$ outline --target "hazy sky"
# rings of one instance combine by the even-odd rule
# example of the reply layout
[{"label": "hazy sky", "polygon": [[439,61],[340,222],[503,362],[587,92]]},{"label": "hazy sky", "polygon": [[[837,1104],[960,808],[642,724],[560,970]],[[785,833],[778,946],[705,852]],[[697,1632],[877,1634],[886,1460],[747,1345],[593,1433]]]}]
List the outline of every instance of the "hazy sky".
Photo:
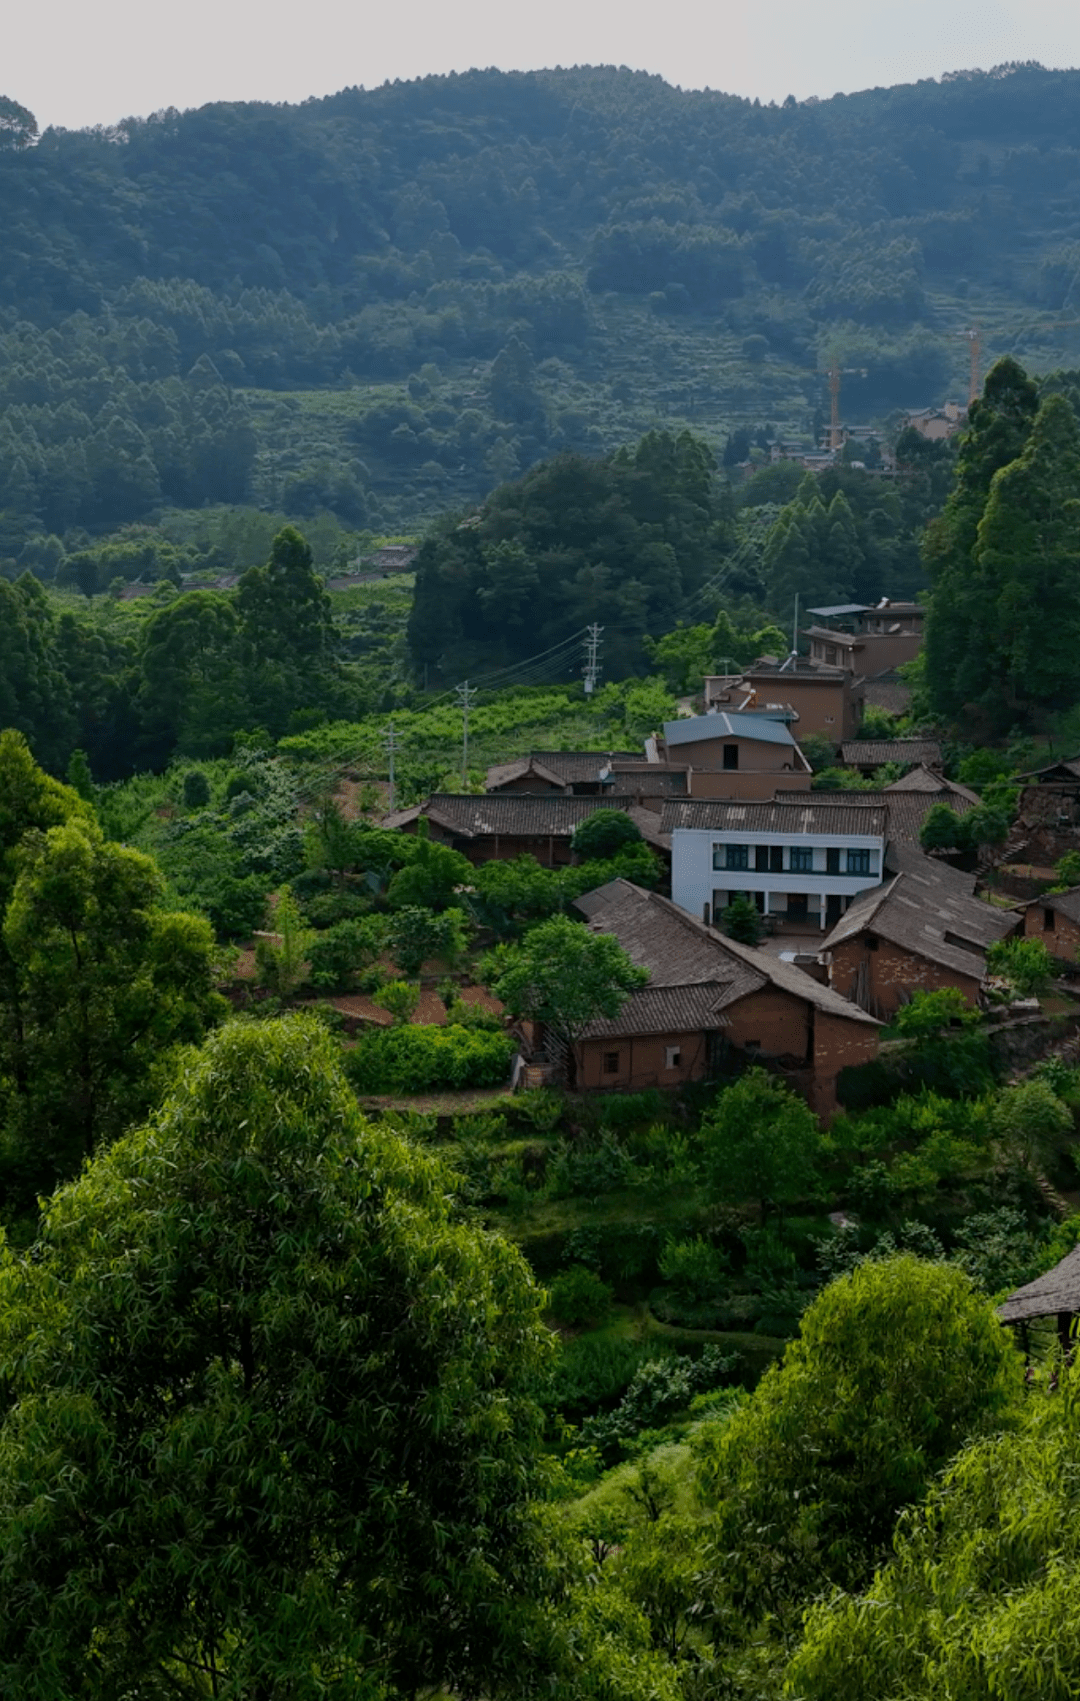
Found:
[{"label": "hazy sky", "polygon": [[80,127],[171,106],[190,107],[214,100],[296,100],[353,85],[491,65],[510,70],[589,63],[620,64],[661,74],[672,83],[778,100],[905,82],[955,69],[1034,59],[1048,66],[1080,65],[1080,5],[1071,0],[792,0],[719,0],[695,6],[676,0],[546,0],[528,6],[493,0],[384,0],[360,5],[332,0],[95,0],[42,0],[13,7],[5,19],[0,90],[34,110],[40,123]]}]

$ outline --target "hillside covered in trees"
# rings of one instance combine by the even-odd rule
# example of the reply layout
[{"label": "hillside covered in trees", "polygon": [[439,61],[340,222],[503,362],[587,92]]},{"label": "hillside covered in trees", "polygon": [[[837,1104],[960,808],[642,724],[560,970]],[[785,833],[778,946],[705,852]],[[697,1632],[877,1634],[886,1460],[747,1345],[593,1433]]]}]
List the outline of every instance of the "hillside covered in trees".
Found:
[{"label": "hillside covered in trees", "polygon": [[126,121],[110,131],[37,133],[32,114],[7,100],[0,135],[0,216],[6,236],[0,303],[0,558],[48,571],[54,544],[209,504],[248,505],[300,519],[329,512],[347,532],[396,528],[481,495],[558,450],[608,451],[658,425],[693,428],[731,458],[780,435],[810,442],[827,404],[826,366],[845,367],[843,409],[849,419],[883,423],[894,409],[965,395],[969,326],[979,325],[987,355],[1011,350],[1036,372],[1070,363],[1080,232],[1072,187],[1080,154],[1079,74],[1022,66],[776,108],[612,68],[432,78],[279,107],[226,104]]}]

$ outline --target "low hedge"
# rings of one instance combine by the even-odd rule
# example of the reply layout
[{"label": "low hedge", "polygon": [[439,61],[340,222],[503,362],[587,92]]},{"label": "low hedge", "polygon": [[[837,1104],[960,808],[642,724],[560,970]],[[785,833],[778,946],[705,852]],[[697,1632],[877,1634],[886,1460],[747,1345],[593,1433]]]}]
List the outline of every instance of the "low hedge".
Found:
[{"label": "low hedge", "polygon": [[367,1030],[360,1034],[355,1045],[344,1054],[344,1068],[355,1091],[367,1093],[407,1093],[459,1088],[496,1087],[506,1082],[517,1045],[508,1034],[450,1024],[443,1027],[414,1024]]}]

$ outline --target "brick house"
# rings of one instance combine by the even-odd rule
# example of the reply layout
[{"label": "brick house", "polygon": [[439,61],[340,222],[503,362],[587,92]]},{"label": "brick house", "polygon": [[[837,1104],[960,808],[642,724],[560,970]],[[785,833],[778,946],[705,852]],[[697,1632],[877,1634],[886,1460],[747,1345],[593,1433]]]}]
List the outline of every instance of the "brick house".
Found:
[{"label": "brick house", "polygon": [[861,720],[864,695],[863,682],[842,666],[813,665],[804,658],[782,661],[763,658],[737,676],[706,676],[703,689],[706,708],[715,707],[741,712],[773,705],[796,713],[798,735],[821,734],[837,743],[854,736]]},{"label": "brick house", "polygon": [[460,851],[475,865],[491,860],[510,860],[526,853],[548,868],[572,864],[571,837],[579,824],[599,810],[625,810],[650,846],[667,857],[671,842],[662,831],[658,813],[640,807],[631,795],[580,797],[553,792],[537,795],[508,792],[481,795],[435,794],[420,805],[392,813],[380,825],[415,834],[418,820],[426,819],[430,838]]},{"label": "brick house", "polygon": [[888,808],[849,804],[846,799],[854,794],[831,794],[825,803],[819,793],[787,793],[780,799],[760,803],[690,800],[668,802],[661,816],[661,827],[672,836],[672,895],[675,902],[692,915],[714,920],[736,895],[747,895],[766,916],[774,916],[787,925],[810,923],[822,931],[838,921],[848,903],[868,887],[881,884],[888,827]]},{"label": "brick house", "polygon": [[695,797],[767,800],[781,783],[792,789],[810,790],[811,769],[783,719],[711,709],[706,714],[665,722],[662,740],[657,741],[657,751],[662,763],[687,765],[687,793]]},{"label": "brick house", "polygon": [[973,897],[975,878],[907,846],[892,844],[888,850],[886,882],[856,899],[822,944],[821,959],[827,966],[831,988],[882,1019],[890,1019],[915,991],[956,987],[975,1006],[986,975],[986,950],[1019,928],[1018,914],[997,909]]},{"label": "brick house", "polygon": [[840,760],[843,766],[857,769],[861,773],[868,776],[886,764],[901,764],[907,769],[922,767],[928,771],[942,768],[942,754],[938,740],[912,738],[885,740],[845,740],[840,747]]},{"label": "brick house", "polygon": [[665,798],[688,794],[688,766],[648,761],[644,755],[621,752],[537,752],[489,768],[484,785],[487,793],[519,792],[533,795],[554,792],[578,796],[618,795],[633,798],[639,805],[659,811]]},{"label": "brick house", "polygon": [[1024,909],[1023,933],[1025,938],[1040,938],[1051,954],[1072,965],[1080,965],[1080,887],[1059,893],[1048,893],[1028,903]]},{"label": "brick house", "polygon": [[873,677],[913,659],[922,648],[925,611],[919,604],[883,600],[873,607],[846,604],[843,608],[807,610],[828,623],[809,626],[804,635],[810,640],[810,662],[831,667],[839,666],[861,677]]},{"label": "brick house", "polygon": [[650,971],[650,984],[630,996],[617,1018],[601,1018],[590,1025],[576,1047],[576,1080],[580,1090],[640,1090],[648,1086],[674,1086],[714,1074],[733,1053],[770,1062],[805,1097],[818,1115],[826,1119],[837,1111],[836,1080],[842,1068],[871,1060],[877,1054],[878,1022],[797,968],[727,938],[664,898],[618,879],[576,901],[594,931],[613,934],[634,962]]}]

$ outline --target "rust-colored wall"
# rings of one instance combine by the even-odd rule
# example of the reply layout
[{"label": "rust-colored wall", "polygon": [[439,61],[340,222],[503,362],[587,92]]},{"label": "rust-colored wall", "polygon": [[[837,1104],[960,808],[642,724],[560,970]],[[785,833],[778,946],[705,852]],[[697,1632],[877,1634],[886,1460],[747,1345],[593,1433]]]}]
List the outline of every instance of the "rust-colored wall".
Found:
[{"label": "rust-colored wall", "polygon": [[804,770],[792,768],[759,772],[743,771],[729,772],[695,769],[690,776],[690,796],[694,798],[770,801],[778,790],[810,790],[812,775]]},{"label": "rust-colored wall", "polygon": [[[676,1086],[684,1082],[704,1078],[708,1064],[708,1038],[703,1032],[675,1033],[667,1035],[584,1041],[577,1048],[577,1086],[579,1090],[640,1090],[655,1086]],[[675,1045],[680,1048],[681,1056],[678,1068],[666,1069],[666,1047]],[[618,1053],[620,1066],[617,1073],[604,1073],[603,1062],[606,1053]]]},{"label": "rust-colored wall", "polygon": [[725,1039],[741,1049],[756,1048],[767,1057],[787,1057],[810,1061],[811,1006],[803,1000],[774,988],[768,987],[744,997],[724,1011],[729,1024],[724,1031]]},{"label": "rust-colored wall", "polygon": [[749,672],[745,680],[756,689],[760,703],[782,701],[791,705],[800,718],[791,729],[797,740],[811,733],[821,733],[838,742],[854,736],[861,717],[862,692],[852,686],[850,675],[841,680],[816,680],[791,674],[758,674]]},{"label": "rust-colored wall", "polygon": [[752,739],[718,735],[714,738],[700,738],[691,743],[681,743],[669,748],[673,763],[688,762],[693,767],[695,777],[700,770],[723,770],[725,747],[733,744],[739,747],[739,769],[725,773],[725,778],[734,778],[744,770],[748,773],[765,772],[777,773],[793,767],[796,757],[790,746]]},{"label": "rust-colored wall", "polygon": [[[531,855],[544,867],[560,867],[569,865],[573,860],[570,836],[554,836],[518,837],[507,835],[492,835],[469,839],[459,838],[440,829],[436,823],[430,823],[430,838],[460,851],[475,867],[489,860],[510,860],[525,854]],[[401,830],[410,831],[415,830],[410,827]]]},{"label": "rust-colored wall", "polygon": [[836,1094],[837,1078],[842,1069],[872,1061],[878,1054],[879,1030],[864,1023],[830,1015],[819,1010],[815,1014],[814,1043],[814,1077],[809,1096],[811,1107],[822,1120],[830,1120],[840,1109]]},{"label": "rust-colored wall", "polygon": [[866,964],[867,1007],[871,1014],[884,1018],[891,1017],[915,990],[936,990],[947,987],[958,987],[971,1005],[976,1004],[980,981],[879,938],[877,950],[870,950],[864,934],[838,945],[832,952],[830,986],[844,997],[854,998],[859,969]]},{"label": "rust-colored wall", "polygon": [[1057,910],[1052,912],[1054,926],[1048,929],[1046,925],[1046,907],[1037,901],[1028,905],[1024,913],[1024,936],[1041,939],[1051,954],[1072,963],[1078,963],[1080,950],[1080,928]]}]

